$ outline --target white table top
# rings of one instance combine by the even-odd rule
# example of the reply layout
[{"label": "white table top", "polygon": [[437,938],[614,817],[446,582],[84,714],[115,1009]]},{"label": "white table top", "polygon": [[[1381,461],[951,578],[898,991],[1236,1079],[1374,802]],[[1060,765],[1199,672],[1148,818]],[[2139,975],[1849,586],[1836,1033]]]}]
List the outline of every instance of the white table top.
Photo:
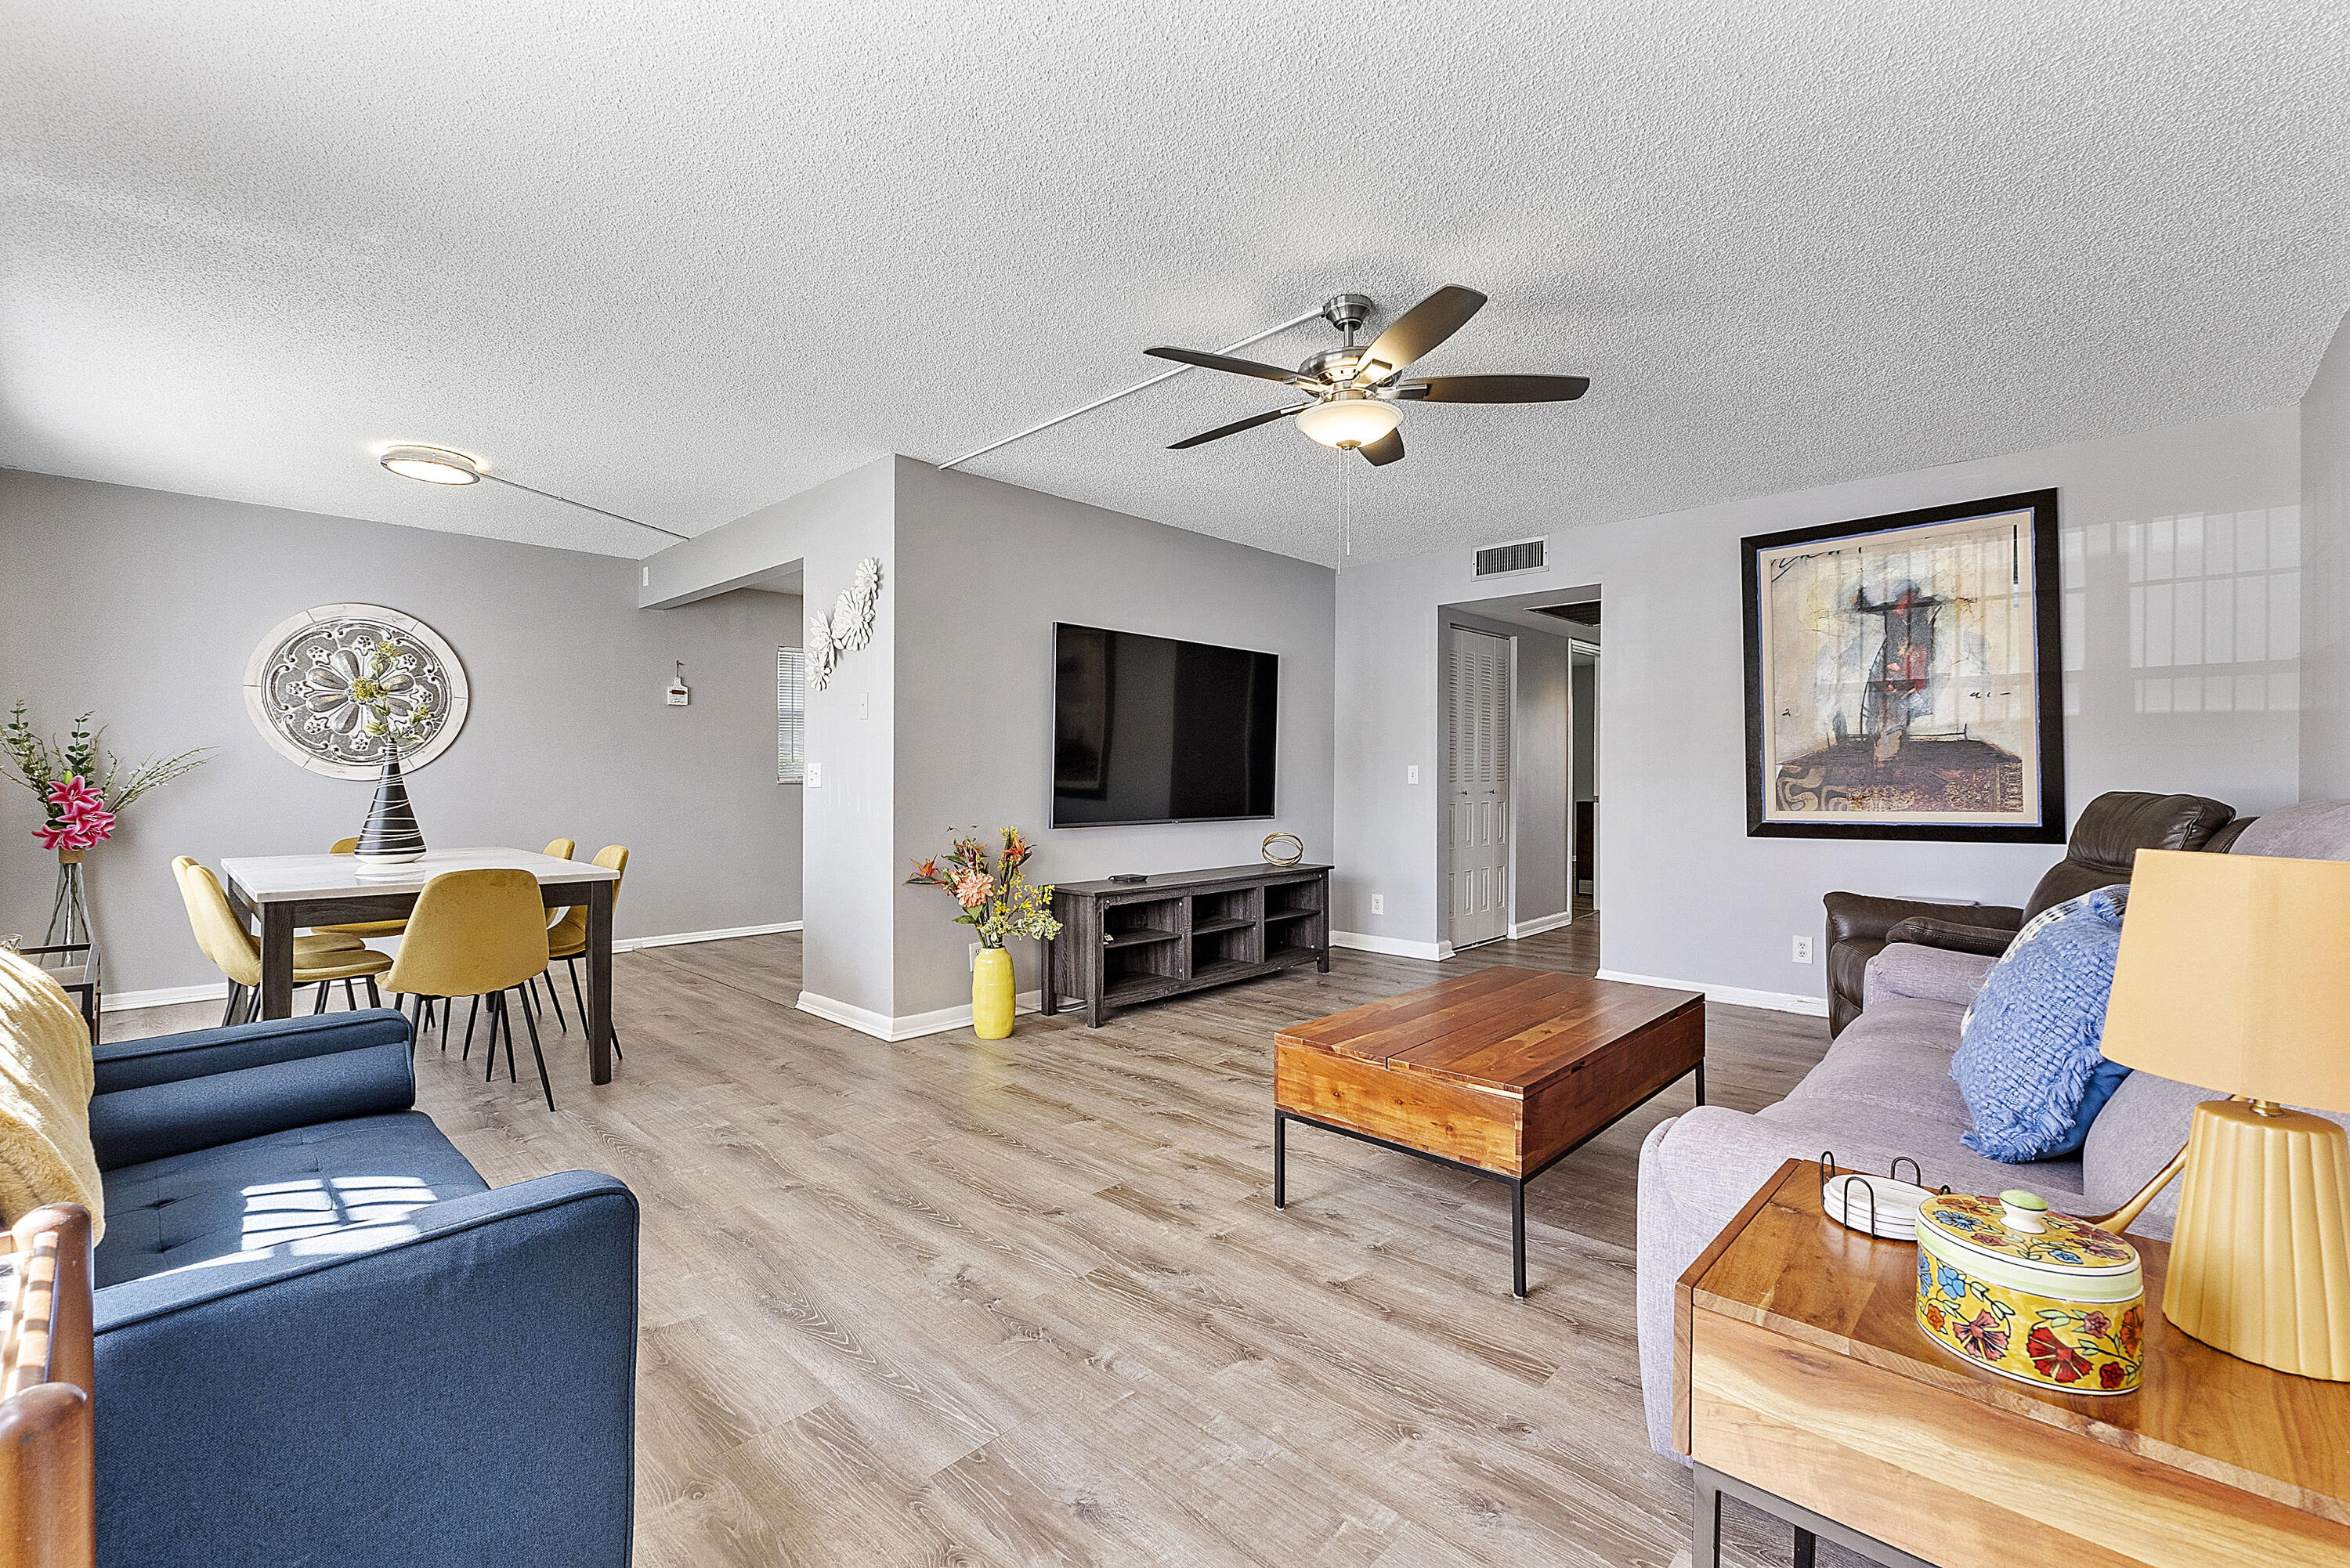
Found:
[{"label": "white table top", "polygon": [[355,856],[319,854],[224,858],[221,870],[250,902],[264,903],[361,894],[420,892],[430,878],[449,871],[488,868],[529,870],[542,884],[618,880],[620,873],[588,861],[565,860],[531,851],[500,847],[471,847],[430,851],[415,861],[363,874]]}]

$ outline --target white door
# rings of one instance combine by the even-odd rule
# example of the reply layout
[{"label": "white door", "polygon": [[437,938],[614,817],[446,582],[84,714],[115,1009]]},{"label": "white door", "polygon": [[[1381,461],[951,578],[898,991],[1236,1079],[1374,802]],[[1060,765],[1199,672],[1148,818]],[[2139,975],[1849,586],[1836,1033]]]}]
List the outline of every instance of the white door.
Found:
[{"label": "white door", "polygon": [[1510,641],[1503,638],[1453,627],[1449,632],[1448,660],[1450,707],[1446,758],[1450,844],[1449,893],[1451,940],[1456,950],[1504,937],[1509,920],[1511,721]]}]

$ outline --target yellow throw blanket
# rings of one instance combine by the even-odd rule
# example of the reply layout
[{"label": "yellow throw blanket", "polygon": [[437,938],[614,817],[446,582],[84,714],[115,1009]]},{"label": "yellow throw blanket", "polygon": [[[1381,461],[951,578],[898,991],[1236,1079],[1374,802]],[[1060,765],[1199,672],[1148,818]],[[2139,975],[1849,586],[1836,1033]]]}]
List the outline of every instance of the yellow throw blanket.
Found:
[{"label": "yellow throw blanket", "polygon": [[88,1128],[88,1105],[95,1086],[90,1038],[80,1014],[58,985],[36,965],[14,951],[0,949],[0,1225],[11,1225],[26,1211],[50,1202],[78,1202],[91,1214],[93,1240],[104,1234],[102,1187]]}]

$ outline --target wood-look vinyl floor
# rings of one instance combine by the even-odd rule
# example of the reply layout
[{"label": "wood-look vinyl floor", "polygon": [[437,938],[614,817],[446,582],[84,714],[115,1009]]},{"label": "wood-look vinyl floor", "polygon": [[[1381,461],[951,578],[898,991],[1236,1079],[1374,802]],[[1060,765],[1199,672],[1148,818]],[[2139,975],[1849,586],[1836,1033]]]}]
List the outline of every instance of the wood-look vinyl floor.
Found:
[{"label": "wood-look vinyl floor", "polygon": [[[1689,1484],[1645,1444],[1634,1334],[1635,1165],[1646,1131],[1691,1103],[1684,1080],[1528,1188],[1530,1299],[1510,1297],[1506,1189],[1306,1127],[1292,1131],[1289,1210],[1270,1205],[1271,1037],[1280,1026],[1497,961],[1586,973],[1596,965],[1596,918],[1536,938],[1481,948],[1440,965],[1342,951],[1326,977],[1305,971],[1154,1006],[1089,1031],[1077,1017],[1023,1017],[1011,1040],[983,1044],[964,1031],[888,1045],[797,1012],[797,936],[643,950],[616,960],[616,1016],[627,1056],[609,1086],[591,1087],[577,1031],[549,1042],[559,1111],[548,1114],[533,1082],[486,1084],[429,1038],[419,1056],[420,1102],[494,1186],[577,1167],[618,1174],[643,1202],[636,1561],[642,1564],[1253,1564],[1412,1568],[1519,1564],[1663,1568],[1688,1542]],[[1751,1109],[1780,1097],[1824,1053],[1825,1021],[1718,1006],[1710,1010],[1710,1097]],[[1786,1530],[1741,1510],[1731,1532],[1735,1561],[1786,1563]],[[217,1006],[111,1014],[110,1035],[204,1026]]]}]

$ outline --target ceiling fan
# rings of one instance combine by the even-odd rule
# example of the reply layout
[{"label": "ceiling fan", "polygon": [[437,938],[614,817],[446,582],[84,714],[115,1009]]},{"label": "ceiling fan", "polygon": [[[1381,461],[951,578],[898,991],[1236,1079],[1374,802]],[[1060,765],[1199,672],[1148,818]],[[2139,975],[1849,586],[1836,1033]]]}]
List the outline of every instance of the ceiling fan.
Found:
[{"label": "ceiling fan", "polygon": [[1448,284],[1408,309],[1365,348],[1354,340],[1373,309],[1373,301],[1360,293],[1339,294],[1324,304],[1322,317],[1345,335],[1343,346],[1312,355],[1296,370],[1209,352],[1161,346],[1147,348],[1145,354],[1175,362],[1285,383],[1309,400],[1247,418],[1170,444],[1170,450],[1188,450],[1292,416],[1309,439],[1336,449],[1358,451],[1374,465],[1392,463],[1406,455],[1399,427],[1402,402],[1524,403],[1574,400],[1588,390],[1587,377],[1545,375],[1406,376],[1409,367],[1453,336],[1487,301],[1485,294]]}]

